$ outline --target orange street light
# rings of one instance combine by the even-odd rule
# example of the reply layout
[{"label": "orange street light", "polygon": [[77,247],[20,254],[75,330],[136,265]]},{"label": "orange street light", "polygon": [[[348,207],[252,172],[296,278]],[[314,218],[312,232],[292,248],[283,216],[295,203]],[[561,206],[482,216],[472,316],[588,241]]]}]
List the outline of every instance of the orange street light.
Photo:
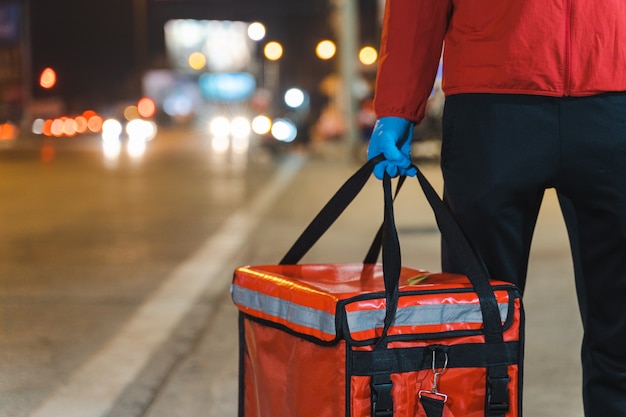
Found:
[{"label": "orange street light", "polygon": [[41,87],[46,89],[50,89],[54,87],[57,81],[57,77],[56,73],[53,69],[48,67],[43,70],[40,76],[40,85]]}]

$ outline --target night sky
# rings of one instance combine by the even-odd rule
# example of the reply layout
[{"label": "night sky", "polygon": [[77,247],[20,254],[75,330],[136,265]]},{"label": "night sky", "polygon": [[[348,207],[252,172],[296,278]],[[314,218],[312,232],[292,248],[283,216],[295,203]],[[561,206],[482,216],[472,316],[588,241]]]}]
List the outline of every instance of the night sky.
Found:
[{"label": "night sky", "polygon": [[[138,64],[134,50],[134,0],[30,0],[32,64],[34,75],[49,66],[57,69],[59,80],[54,92],[45,92],[33,85],[34,97],[40,97],[49,94],[62,94],[80,108],[81,103],[96,100],[120,100],[137,93],[137,80],[134,76]],[[302,57],[303,51],[313,51],[316,43],[323,38],[335,38],[329,21],[330,7],[327,0],[146,0],[147,28],[145,60],[144,67],[151,68],[164,65],[163,25],[168,19],[181,18],[255,21],[262,21],[268,28],[267,40],[272,39],[282,42],[285,47],[284,63],[286,79],[313,87],[322,76],[333,70],[332,63]],[[366,27],[374,26],[375,0],[359,0]],[[374,41],[372,31],[364,30],[363,38],[370,42]]]}]

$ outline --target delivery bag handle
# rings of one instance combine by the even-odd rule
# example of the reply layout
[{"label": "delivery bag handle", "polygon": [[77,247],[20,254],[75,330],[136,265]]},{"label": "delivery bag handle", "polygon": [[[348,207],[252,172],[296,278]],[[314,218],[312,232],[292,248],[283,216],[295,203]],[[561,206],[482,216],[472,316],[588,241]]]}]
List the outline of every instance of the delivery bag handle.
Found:
[{"label": "delivery bag handle", "polygon": [[[463,268],[463,273],[467,276],[479,298],[483,320],[485,339],[486,343],[501,343],[503,339],[503,329],[496,297],[490,284],[487,271],[483,263],[472,247],[452,213],[420,170],[416,167],[417,172],[416,177],[434,213],[439,229],[453,256],[456,256]],[[280,261],[281,265],[297,264],[345,210],[367,183],[376,164],[384,159],[383,154],[369,160],[356,171],[339,189],[319,212]],[[397,304],[399,279],[401,262],[399,247],[395,250],[393,240],[397,239],[397,232],[393,218],[393,198],[391,194],[390,179],[383,179],[383,187],[386,201],[382,243],[383,249],[383,271],[386,296],[388,300],[384,336],[394,317]]]}]

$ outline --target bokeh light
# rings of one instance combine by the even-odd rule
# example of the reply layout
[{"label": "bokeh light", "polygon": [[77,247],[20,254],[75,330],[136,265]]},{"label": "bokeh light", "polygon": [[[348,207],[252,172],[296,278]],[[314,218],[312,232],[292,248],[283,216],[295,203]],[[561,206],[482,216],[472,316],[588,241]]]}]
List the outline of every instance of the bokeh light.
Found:
[{"label": "bokeh light", "polygon": [[52,119],[48,119],[46,120],[45,120],[42,126],[42,133],[46,136],[52,136],[52,125],[53,121]]},{"label": "bokeh light", "polygon": [[114,119],[108,119],[102,123],[102,137],[104,141],[113,140],[118,140],[123,130],[123,128],[120,122]]},{"label": "bokeh light", "polygon": [[256,134],[261,135],[265,135],[269,133],[271,129],[272,123],[271,119],[264,115],[260,115],[255,117],[252,121],[252,126],[251,124],[252,129]]},{"label": "bokeh light", "polygon": [[78,116],[74,119],[76,123],[76,133],[78,134],[82,134],[86,132],[88,128],[88,126],[87,119],[83,116]]},{"label": "bokeh light", "polygon": [[32,129],[32,133],[39,135],[43,134],[44,132],[44,126],[46,122],[44,119],[40,118],[33,120]]},{"label": "bokeh light", "polygon": [[271,132],[275,139],[284,142],[291,142],[296,139],[297,133],[297,129],[294,123],[290,120],[281,118],[275,120],[272,127]]},{"label": "bokeh light", "polygon": [[188,61],[189,67],[197,71],[201,70],[206,67],[207,61],[205,55],[200,52],[194,52],[189,56]]},{"label": "bokeh light", "polygon": [[51,68],[48,67],[43,70],[40,76],[40,86],[45,89],[49,89],[53,88],[56,84],[57,80],[57,76],[55,71]]},{"label": "bokeh light", "polygon": [[17,133],[18,129],[17,128],[13,123],[8,122],[0,124],[0,140],[3,141],[15,139],[17,137]]},{"label": "bokeh light", "polygon": [[283,53],[283,48],[281,44],[275,41],[273,41],[266,44],[264,50],[265,57],[269,60],[274,61],[278,60],[282,57]]},{"label": "bokeh light", "polygon": [[325,60],[331,59],[335,56],[336,52],[336,47],[335,43],[329,40],[324,40],[319,42],[316,48],[316,54],[320,59]]},{"label": "bokeh light", "polygon": [[156,113],[156,103],[151,98],[147,97],[143,97],[138,101],[137,108],[140,116],[144,118],[153,118]]},{"label": "bokeh light", "polygon": [[373,47],[369,46],[365,46],[360,50],[359,55],[359,59],[362,64],[367,65],[371,65],[375,63],[376,62],[378,58],[378,54],[377,50]]},{"label": "bokeh light", "polygon": [[77,125],[76,121],[72,118],[67,118],[63,120],[63,134],[70,137],[75,136],[77,133]]},{"label": "bokeh light", "polygon": [[304,104],[305,100],[305,94],[301,89],[297,88],[291,88],[287,90],[284,96],[284,100],[287,105],[288,106],[295,109],[300,107]]},{"label": "bokeh light", "polygon": [[130,139],[134,139],[148,141],[152,140],[156,136],[157,128],[155,123],[150,121],[140,119],[136,119],[131,121],[127,124],[125,129]]},{"label": "bokeh light", "polygon": [[63,136],[64,128],[64,121],[60,118],[52,120],[51,131],[52,136],[59,137]]},{"label": "bokeh light", "polygon": [[58,137],[72,137],[88,133],[100,133],[102,129],[103,119],[94,110],[88,110],[77,116],[64,116],[48,119],[38,118],[33,121],[31,128],[32,133],[39,135]]},{"label": "bokeh light", "polygon": [[87,117],[87,121],[88,130],[93,133],[98,133],[102,131],[104,121],[102,117],[96,114],[95,114],[88,116],[84,116]]},{"label": "bokeh light", "polygon": [[250,122],[244,117],[235,117],[231,123],[230,130],[233,138],[246,138],[250,136],[251,130]]},{"label": "bokeh light", "polygon": [[125,107],[123,114],[124,114],[124,118],[129,121],[131,121],[139,118],[139,112],[137,106],[133,105],[132,105]]},{"label": "bokeh light", "polygon": [[252,22],[248,27],[248,31],[247,31],[249,38],[253,40],[254,41],[258,41],[262,40],[265,36],[266,32],[266,28],[265,27],[262,23],[258,22]]},{"label": "bokeh light", "polygon": [[166,98],[163,103],[163,109],[165,113],[172,117],[178,117],[185,118],[189,116],[193,113],[194,109],[194,105],[193,101],[191,97],[185,94],[174,94],[176,95],[171,95]]},{"label": "bokeh light", "polygon": [[212,135],[216,137],[227,137],[230,133],[230,128],[231,128],[229,120],[225,117],[220,117],[212,119],[209,126],[209,130]]}]

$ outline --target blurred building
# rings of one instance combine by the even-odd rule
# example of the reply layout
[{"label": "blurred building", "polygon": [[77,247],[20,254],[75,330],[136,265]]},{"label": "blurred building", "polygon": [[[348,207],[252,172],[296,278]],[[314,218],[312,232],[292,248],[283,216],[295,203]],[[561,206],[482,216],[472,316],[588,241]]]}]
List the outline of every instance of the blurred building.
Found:
[{"label": "blurred building", "polygon": [[29,94],[27,86],[29,74],[28,49],[26,20],[26,3],[19,0],[0,0],[0,125],[8,122],[19,126],[23,118],[25,105]]},{"label": "blurred building", "polygon": [[[279,65],[263,70],[269,78],[278,74],[276,85],[277,95],[292,87],[301,88],[310,94],[309,107],[314,118],[327,103],[328,98],[319,90],[322,81],[337,71],[340,59],[320,60],[314,52],[321,39],[337,40],[340,27],[334,17],[340,1],[334,0],[311,0],[306,2],[290,0],[30,0],[30,27],[32,58],[29,70],[20,71],[36,105],[61,102],[69,113],[94,107],[99,103],[134,100],[144,92],[146,74],[160,70],[172,70],[176,63],[172,61],[173,50],[168,49],[166,29],[168,22],[177,20],[251,22],[262,22],[267,29],[265,41],[276,41],[282,44],[284,52]],[[359,44],[377,45],[380,25],[378,20],[379,0],[358,0],[359,27],[357,36]],[[38,78],[48,66],[56,71],[56,83],[53,88],[42,89]],[[261,45],[256,45],[254,61],[262,60]],[[24,0],[0,0],[0,4],[23,4]],[[371,81],[374,74],[369,69],[366,75]]]}]

